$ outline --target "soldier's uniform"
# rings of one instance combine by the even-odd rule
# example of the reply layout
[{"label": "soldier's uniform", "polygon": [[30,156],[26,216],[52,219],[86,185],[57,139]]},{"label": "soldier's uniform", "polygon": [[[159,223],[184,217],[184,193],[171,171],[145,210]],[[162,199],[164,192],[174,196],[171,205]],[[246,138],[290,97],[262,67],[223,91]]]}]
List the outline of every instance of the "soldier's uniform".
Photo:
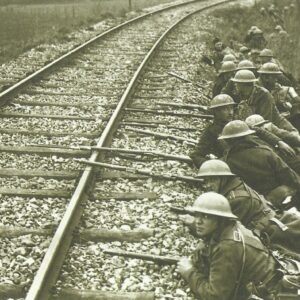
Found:
[{"label": "soldier's uniform", "polygon": [[230,148],[226,155],[225,160],[229,166],[232,172],[239,176],[252,188],[265,196],[276,188],[283,185],[291,187],[298,191],[300,187],[300,178],[281,158],[268,147],[264,146],[253,136],[247,136],[240,140],[239,143],[232,146]]},{"label": "soldier's uniform", "polygon": [[222,90],[226,85],[228,81],[227,81],[223,75],[224,74],[219,74],[216,80],[212,89],[212,94],[214,98],[216,95],[220,94]]},{"label": "soldier's uniform", "polygon": [[270,91],[275,101],[275,103],[277,107],[280,112],[290,112],[295,104],[300,103],[300,98],[296,92],[293,87],[285,86],[280,85],[279,83],[275,83],[275,88],[271,91]]},{"label": "soldier's uniform", "polygon": [[226,84],[222,89],[221,92],[225,94],[229,95],[233,98],[236,103],[238,103],[242,100],[236,89],[235,85],[233,81],[229,80]]},{"label": "soldier's uniform", "polygon": [[[278,137],[278,139],[283,141],[289,144],[293,147],[300,147],[300,138],[299,134],[294,132],[290,132],[284,129],[282,129],[278,127],[271,122],[269,122],[267,123],[262,125],[261,129],[262,128],[267,131]],[[259,130],[260,128],[255,128],[255,130]]]},{"label": "soldier's uniform", "polygon": [[214,154],[217,158],[223,156],[224,151],[226,148],[224,142],[218,140],[218,138],[223,129],[226,124],[214,120],[214,122],[206,127],[202,133],[199,140],[198,144],[196,145],[196,149],[191,152],[190,155],[191,158],[198,169],[202,163],[207,160],[206,156],[209,154]]},{"label": "soldier's uniform", "polygon": [[[212,300],[233,300],[236,292],[235,300],[245,300],[249,296],[245,286],[251,282],[258,287],[262,284],[269,287],[267,294],[271,292],[272,288],[278,283],[276,271],[276,262],[258,238],[254,236],[252,232],[239,223],[234,221],[218,231],[214,233],[211,239],[207,243],[196,249],[192,257],[193,267],[188,275],[187,280],[191,289],[199,299]],[[237,283],[240,279],[241,284],[237,290]]]},{"label": "soldier's uniform", "polygon": [[273,97],[267,89],[254,85],[253,90],[249,98],[243,100],[239,102],[237,109],[236,118],[241,120],[245,120],[249,116],[253,114],[258,114],[264,117],[264,119],[272,122],[279,127],[291,131],[298,131],[282,116],[281,116],[278,110],[275,105]]},{"label": "soldier's uniform", "polygon": [[[208,159],[206,155],[212,154],[219,158],[223,156],[227,148],[226,144],[222,141],[218,139],[223,129],[226,124],[214,120],[214,122],[206,127],[202,133],[198,142],[195,149],[189,155],[193,161],[194,165],[198,168],[202,165],[202,163]],[[256,140],[258,144],[265,145],[270,145],[273,147],[275,147],[281,139],[272,133],[268,131],[261,128],[256,128],[256,134],[260,140]],[[298,166],[300,171],[300,162],[296,165],[298,171]],[[296,161],[291,161],[293,165]]]},{"label": "soldier's uniform", "polygon": [[263,233],[267,233],[270,239],[272,249],[278,248],[289,254],[299,258],[300,256],[300,245],[299,241],[300,231],[300,219],[298,215],[288,212],[277,214],[267,203],[266,199],[244,183],[239,177],[227,176],[222,178],[222,180],[219,192],[227,198],[230,204],[232,211],[239,219],[244,226],[252,230],[259,236]]},{"label": "soldier's uniform", "polygon": [[273,151],[279,156],[296,172],[300,175],[300,156],[297,152],[295,156],[288,156],[279,149],[278,146],[279,141],[283,141],[295,147],[299,147],[299,135],[295,132],[289,132],[283,129],[278,128],[278,127],[270,122],[265,124],[260,128],[258,127],[254,128],[257,136],[261,139],[258,141],[261,145],[270,146]]}]

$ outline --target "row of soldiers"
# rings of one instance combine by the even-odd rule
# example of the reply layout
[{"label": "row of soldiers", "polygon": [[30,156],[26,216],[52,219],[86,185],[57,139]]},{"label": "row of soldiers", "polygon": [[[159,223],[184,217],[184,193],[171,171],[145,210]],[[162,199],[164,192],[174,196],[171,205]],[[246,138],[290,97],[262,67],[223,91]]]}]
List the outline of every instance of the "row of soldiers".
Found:
[{"label": "row of soldiers", "polygon": [[[191,258],[181,258],[176,269],[187,282],[197,298],[205,300],[286,299],[300,299],[300,214],[296,209],[300,209],[300,120],[300,98],[295,90],[295,82],[288,76],[279,62],[275,59],[271,50],[266,48],[266,41],[255,25],[249,31],[245,40],[253,49],[248,56],[243,45],[237,55],[232,49],[225,48],[219,40],[214,47],[219,50],[219,57],[203,59],[213,65],[219,73],[213,88],[213,98],[209,104],[209,109],[214,118],[212,123],[205,128],[196,147],[190,155],[195,166],[199,168],[198,177],[204,180],[207,192],[198,197],[192,206],[186,207],[188,215],[181,217],[194,236],[201,239]],[[223,60],[219,63],[220,56]]]}]

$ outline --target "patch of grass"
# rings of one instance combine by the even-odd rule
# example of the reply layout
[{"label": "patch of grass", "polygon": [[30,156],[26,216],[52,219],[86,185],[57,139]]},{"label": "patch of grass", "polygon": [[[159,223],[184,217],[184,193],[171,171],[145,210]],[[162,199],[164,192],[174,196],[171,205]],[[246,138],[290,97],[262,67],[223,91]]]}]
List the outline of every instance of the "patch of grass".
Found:
[{"label": "patch of grass", "polygon": [[[300,55],[299,57],[300,37],[299,33],[300,23],[300,1],[289,0],[283,1],[266,0],[252,7],[231,6],[225,9],[216,10],[213,15],[218,18],[218,25],[215,32],[211,34],[220,37],[226,44],[230,45],[232,40],[238,41],[242,43],[250,27],[255,25],[262,29],[265,37],[268,41],[268,47],[271,48],[287,70],[291,72],[296,78],[300,78]],[[275,29],[276,25],[280,25],[287,31],[288,37],[278,34]],[[275,10],[272,13],[271,5],[274,5]]]},{"label": "patch of grass", "polygon": [[[59,40],[65,39],[67,34],[82,27],[88,28],[92,24],[108,18],[123,16],[129,11],[129,0],[0,0],[0,62],[4,62],[39,44],[40,43],[51,43],[58,39]],[[132,9],[140,9],[164,2],[172,2],[172,0],[131,0],[132,5]]]}]

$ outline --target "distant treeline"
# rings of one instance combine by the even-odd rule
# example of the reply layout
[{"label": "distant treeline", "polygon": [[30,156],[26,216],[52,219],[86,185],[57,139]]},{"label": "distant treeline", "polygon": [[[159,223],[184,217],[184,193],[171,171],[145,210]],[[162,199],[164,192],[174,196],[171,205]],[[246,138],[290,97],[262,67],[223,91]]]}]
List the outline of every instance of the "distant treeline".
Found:
[{"label": "distant treeline", "polygon": [[70,3],[78,3],[86,1],[103,1],[101,0],[0,0],[0,6],[8,5],[21,4],[51,4],[55,3],[59,4]]}]

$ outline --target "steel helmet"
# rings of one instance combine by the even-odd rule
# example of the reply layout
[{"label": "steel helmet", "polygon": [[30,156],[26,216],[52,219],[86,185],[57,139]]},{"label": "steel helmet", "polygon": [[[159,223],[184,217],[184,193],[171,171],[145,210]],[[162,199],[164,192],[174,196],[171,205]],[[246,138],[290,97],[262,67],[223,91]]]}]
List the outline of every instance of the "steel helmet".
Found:
[{"label": "steel helmet", "polygon": [[260,13],[265,13],[266,11],[266,10],[263,6],[260,10]]},{"label": "steel helmet", "polygon": [[277,64],[270,62],[263,64],[259,70],[258,71],[259,74],[282,74],[281,70],[280,69]]},{"label": "steel helmet", "polygon": [[270,121],[265,120],[262,116],[258,114],[253,114],[255,115],[252,115],[248,117],[247,117],[245,121],[247,125],[251,127],[256,126],[262,125],[269,122]]},{"label": "steel helmet", "polygon": [[223,128],[221,136],[217,139],[228,139],[246,136],[251,134],[255,133],[255,131],[250,129],[247,124],[243,121],[239,120],[233,120],[235,121],[231,121]]},{"label": "steel helmet", "polygon": [[212,109],[225,106],[234,105],[236,104],[231,96],[230,96],[226,94],[220,94],[216,96],[210,101],[209,108],[210,109]]},{"label": "steel helmet", "polygon": [[230,205],[228,201],[223,195],[213,192],[206,192],[208,193],[204,193],[197,198],[194,203],[193,206],[189,206],[185,209],[192,214],[199,212],[200,213],[218,216],[231,219],[238,219],[238,217],[232,213],[232,211]]},{"label": "steel helmet", "polygon": [[254,31],[258,29],[260,29],[256,26],[251,26],[250,30],[248,31]]},{"label": "steel helmet", "polygon": [[219,176],[234,176],[236,175],[232,173],[229,167],[224,161],[216,159],[210,159],[212,160],[205,161],[201,166],[196,177],[200,177]]},{"label": "steel helmet", "polygon": [[283,29],[281,25],[276,25],[275,30],[279,31]]},{"label": "steel helmet", "polygon": [[250,54],[252,56],[259,55],[261,51],[258,49],[251,49]]},{"label": "steel helmet", "polygon": [[283,30],[280,30],[279,33],[279,35],[285,36],[289,36],[288,35],[287,31]]},{"label": "steel helmet", "polygon": [[239,50],[239,52],[244,53],[246,53],[250,51],[250,49],[249,48],[245,46],[241,46]]},{"label": "steel helmet", "polygon": [[226,61],[224,62],[223,62],[220,69],[219,74],[224,73],[231,72],[236,70],[236,64],[232,61]]},{"label": "steel helmet", "polygon": [[223,58],[222,63],[229,61],[236,62],[236,57],[232,54],[226,54]]},{"label": "steel helmet", "polygon": [[260,51],[259,57],[273,57],[274,55],[273,56],[273,51],[269,49],[266,48],[262,50],[261,49],[261,53]]},{"label": "steel helmet", "polygon": [[253,82],[253,83],[257,81],[258,80],[255,76],[253,72],[249,70],[240,70],[235,74],[234,78],[231,78],[232,81],[240,83],[249,83]]},{"label": "steel helmet", "polygon": [[248,60],[244,60],[240,61],[240,62],[237,67],[237,70],[248,69],[256,69],[256,68],[252,61]]},{"label": "steel helmet", "polygon": [[262,35],[263,33],[263,31],[261,29],[257,28],[253,30],[252,33],[252,34],[257,35]]}]

